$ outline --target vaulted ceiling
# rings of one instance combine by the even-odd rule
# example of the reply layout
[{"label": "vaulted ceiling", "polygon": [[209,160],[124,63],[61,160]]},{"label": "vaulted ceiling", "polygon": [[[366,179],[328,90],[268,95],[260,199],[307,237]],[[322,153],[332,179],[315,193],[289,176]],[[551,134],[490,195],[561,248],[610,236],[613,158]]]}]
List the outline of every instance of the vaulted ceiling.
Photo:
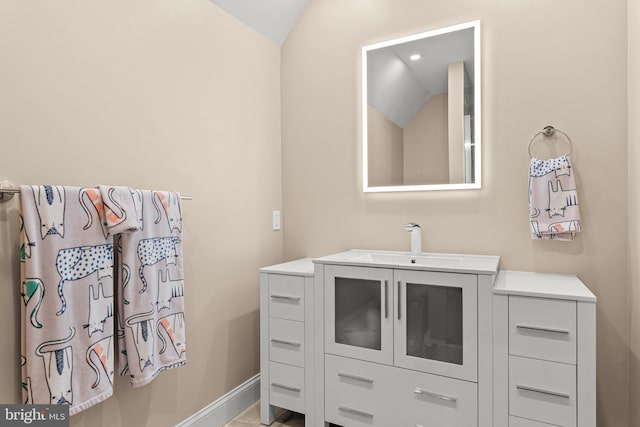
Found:
[{"label": "vaulted ceiling", "polygon": [[309,0],[209,0],[247,25],[279,45],[283,43],[299,15],[301,14]]},{"label": "vaulted ceiling", "polygon": [[[405,127],[431,96],[440,94],[447,91],[447,83],[446,64],[459,61],[464,61],[467,74],[473,82],[473,30],[461,32],[457,35],[448,35],[440,41],[436,38],[427,40],[419,40],[369,52],[368,80],[368,103],[401,128]],[[283,43],[310,0],[210,0],[210,1],[262,35],[279,45]],[[408,60],[410,54],[419,52],[430,61],[414,62]]]}]

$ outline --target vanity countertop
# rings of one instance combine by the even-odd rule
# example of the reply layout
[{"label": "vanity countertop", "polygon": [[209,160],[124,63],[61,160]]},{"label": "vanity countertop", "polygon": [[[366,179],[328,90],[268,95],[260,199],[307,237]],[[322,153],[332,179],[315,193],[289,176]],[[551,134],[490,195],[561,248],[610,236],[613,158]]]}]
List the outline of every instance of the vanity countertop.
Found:
[{"label": "vanity countertop", "polygon": [[557,274],[501,270],[498,274],[493,291],[496,294],[528,296],[558,299],[565,299],[596,303],[596,297],[577,276],[569,274]]},{"label": "vanity countertop", "polygon": [[461,273],[484,274],[496,274],[498,270],[499,256],[457,254],[431,253],[423,253],[413,256],[410,252],[365,250],[354,249],[347,251],[313,259],[313,263],[394,268]]},{"label": "vanity countertop", "polygon": [[314,266],[312,260],[309,258],[300,259],[260,268],[259,272],[265,273],[305,276],[312,277],[314,274]]}]

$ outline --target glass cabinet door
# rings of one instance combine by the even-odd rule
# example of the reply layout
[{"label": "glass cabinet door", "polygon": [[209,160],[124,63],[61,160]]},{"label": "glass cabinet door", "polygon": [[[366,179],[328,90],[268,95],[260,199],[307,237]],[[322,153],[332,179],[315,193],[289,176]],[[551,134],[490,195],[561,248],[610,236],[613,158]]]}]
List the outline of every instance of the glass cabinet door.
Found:
[{"label": "glass cabinet door", "polygon": [[476,275],[396,270],[394,280],[394,289],[397,304],[395,320],[395,365],[412,369],[475,381],[477,377],[477,282]]},{"label": "glass cabinet door", "polygon": [[333,354],[390,364],[393,362],[393,333],[391,298],[393,271],[386,269],[340,266],[328,266],[325,270],[325,352]]},{"label": "glass cabinet door", "polygon": [[462,288],[418,284],[406,282],[405,286],[407,310],[406,315],[407,342],[406,355],[462,365],[463,360],[462,353]]}]

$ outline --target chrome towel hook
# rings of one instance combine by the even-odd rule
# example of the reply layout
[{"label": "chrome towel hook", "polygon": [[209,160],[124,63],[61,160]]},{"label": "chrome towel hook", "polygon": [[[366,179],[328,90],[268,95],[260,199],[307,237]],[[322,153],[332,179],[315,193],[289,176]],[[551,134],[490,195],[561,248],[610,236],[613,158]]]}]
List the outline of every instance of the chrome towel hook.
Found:
[{"label": "chrome towel hook", "polygon": [[553,136],[555,133],[555,129],[553,126],[549,125],[543,128],[543,135],[547,137]]}]

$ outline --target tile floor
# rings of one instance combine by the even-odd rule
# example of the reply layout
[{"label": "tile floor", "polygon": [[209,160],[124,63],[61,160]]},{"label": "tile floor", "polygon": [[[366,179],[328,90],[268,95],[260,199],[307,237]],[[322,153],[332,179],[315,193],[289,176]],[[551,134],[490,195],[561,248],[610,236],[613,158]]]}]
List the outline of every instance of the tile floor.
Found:
[{"label": "tile floor", "polygon": [[[223,427],[257,427],[261,426],[260,421],[260,402],[258,401]],[[276,418],[271,427],[304,427],[304,415],[289,411],[280,409],[276,411]]]}]

